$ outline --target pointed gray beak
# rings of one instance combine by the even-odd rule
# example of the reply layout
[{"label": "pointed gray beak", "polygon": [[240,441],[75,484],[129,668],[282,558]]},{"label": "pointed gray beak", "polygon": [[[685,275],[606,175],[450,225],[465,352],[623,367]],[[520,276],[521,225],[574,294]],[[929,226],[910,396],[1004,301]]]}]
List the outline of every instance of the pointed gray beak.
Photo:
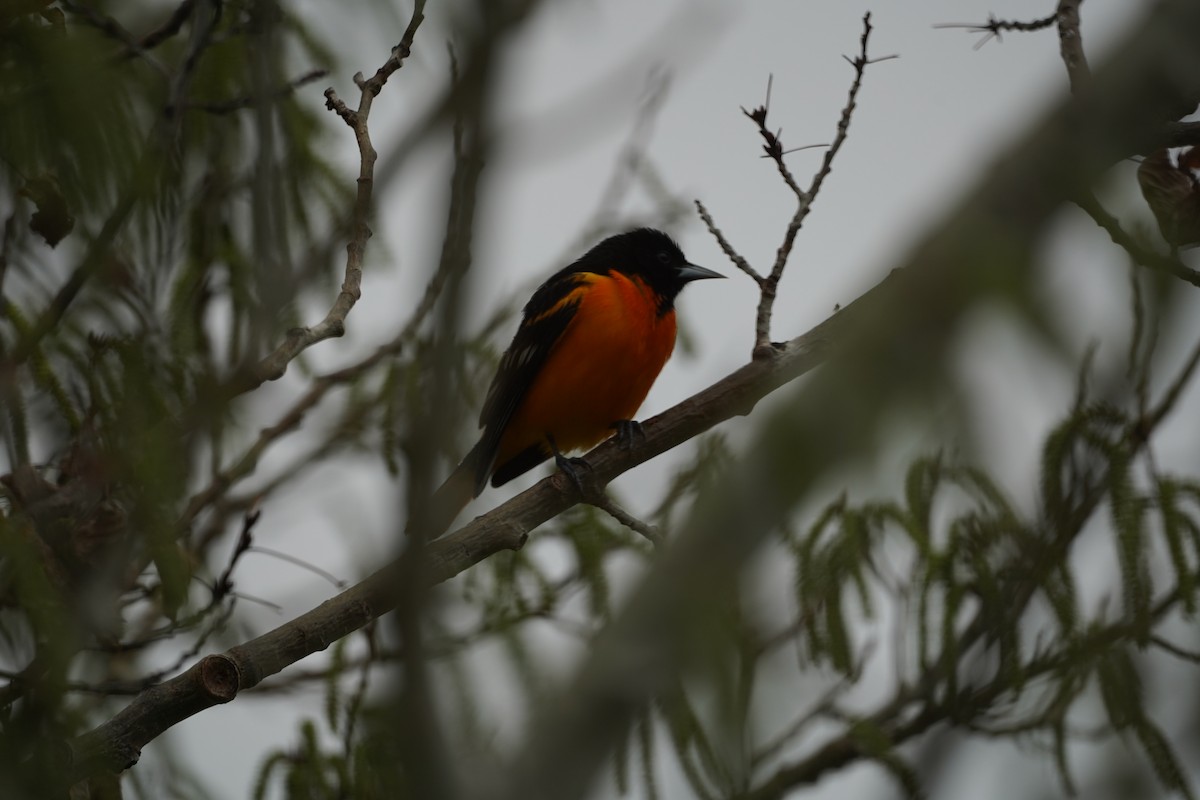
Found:
[{"label": "pointed gray beak", "polygon": [[723,278],[727,277],[715,271],[690,263],[686,263],[683,267],[679,269],[677,275],[684,283],[696,280],[718,278]]}]

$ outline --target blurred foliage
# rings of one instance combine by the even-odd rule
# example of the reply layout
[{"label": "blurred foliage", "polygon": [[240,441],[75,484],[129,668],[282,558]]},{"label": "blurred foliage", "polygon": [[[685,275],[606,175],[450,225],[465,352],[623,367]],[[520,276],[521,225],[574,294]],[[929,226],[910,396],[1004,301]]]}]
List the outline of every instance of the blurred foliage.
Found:
[{"label": "blurred foliage", "polygon": [[[362,723],[371,670],[369,661],[358,669],[358,677],[352,692],[347,694],[342,691],[343,674],[347,669],[346,657],[348,638],[334,645],[326,687],[325,714],[322,722],[330,735],[322,737],[318,721],[308,719],[300,724],[297,744],[289,750],[270,753],[264,758],[253,795],[257,799],[265,798],[272,781],[278,779],[284,785],[287,796],[293,798],[380,798],[401,796],[384,790],[389,777],[378,765],[391,763],[380,750],[387,744],[387,737],[378,739],[356,736],[356,727]],[[373,643],[373,626],[367,629],[367,639]],[[330,739],[337,741],[338,747],[330,747]]]},{"label": "blurred foliage", "polygon": [[[1139,754],[1165,790],[1192,797],[1186,755],[1149,712],[1144,682],[1152,652],[1199,662],[1200,656],[1168,641],[1167,630],[1181,619],[1194,620],[1200,572],[1200,482],[1159,472],[1147,444],[1193,374],[1198,348],[1155,405],[1133,399],[1129,408],[1088,396],[1085,361],[1076,403],[1045,438],[1038,468],[1039,501],[1032,511],[1020,511],[985,471],[940,452],[916,459],[908,468],[899,499],[852,502],[843,495],[821,509],[806,528],[781,530],[770,559],[787,561],[793,574],[791,612],[781,621],[744,600],[763,591],[748,581],[734,601],[705,621],[699,657],[639,718],[614,756],[612,780],[622,795],[661,797],[665,761],[680,772],[696,798],[776,798],[854,759],[872,760],[893,777],[904,796],[925,797],[924,767],[908,740],[938,724],[972,737],[1009,738],[1045,750],[1068,794],[1081,783],[1068,753],[1071,742],[1101,738]],[[530,714],[549,698],[541,641],[550,629],[585,648],[622,600],[612,581],[625,582],[654,556],[652,545],[591,507],[577,507],[553,522],[529,548],[487,560],[462,576],[429,642],[452,732],[483,774],[503,763],[502,747],[486,710],[499,671],[515,677],[513,702]],[[336,739],[341,718],[367,713],[358,745],[333,745],[309,723],[294,748],[267,757],[261,774],[289,787],[288,797],[410,796],[378,757],[363,758],[362,751],[387,747],[396,724],[393,701],[386,692],[368,700],[341,690],[368,664],[388,665],[386,653],[373,658],[337,659],[329,674],[327,726]],[[658,520],[672,520],[671,509],[733,467],[722,436],[703,441],[704,459],[681,467]],[[1080,589],[1072,552],[1108,549],[1119,570],[1118,605]],[[866,676],[882,650],[887,652],[887,680],[863,696]],[[798,680],[802,694],[779,696]],[[341,777],[304,778],[310,769]]]},{"label": "blurred foliage", "polygon": [[108,706],[72,691],[83,675],[92,686],[129,687],[129,658],[159,640],[193,631],[197,646],[228,620],[229,590],[209,584],[225,557],[208,551],[215,536],[191,536],[198,518],[219,531],[246,508],[217,509],[220,491],[201,501],[190,495],[205,484],[237,434],[234,378],[276,345],[309,300],[327,303],[341,267],[335,254],[353,196],[353,181],[334,173],[324,154],[328,136],[323,108],[293,92],[298,74],[334,67],[332,51],[294,10],[267,0],[216,3],[187,1],[170,7],[159,3],[6,3],[0,11],[0,146],[0,429],[9,470],[0,479],[0,665],[10,679],[0,693],[0,796],[54,797],[54,772],[23,768],[46,758],[42,741],[62,741],[94,724]]},{"label": "blurred foliage", "polygon": [[[303,376],[295,396],[270,400],[265,428],[238,403],[240,377],[336,292],[355,182],[326,160],[329,121],[318,103],[293,91],[315,69],[336,69],[332,46],[288,5],[269,0],[95,3],[0,2],[0,221],[0,428],[7,468],[0,485],[0,798],[64,797],[62,743],[111,715],[115,702],[178,671],[212,642],[237,643],[233,566],[251,549],[258,502],[337,456],[361,457],[399,477],[431,403],[437,275],[388,341],[334,373]],[[1143,302],[1136,277],[1127,392],[1090,392],[1084,363],[1077,400],[1043,442],[1034,510],[1020,511],[984,468],[938,452],[912,462],[897,498],[857,502],[845,493],[815,513],[806,528],[781,529],[764,561],[789,573],[775,615],[764,612],[756,571],[697,615],[692,668],[659,690],[614,755],[611,781],[622,794],[666,798],[665,774],[680,774],[697,798],[774,798],[860,759],[880,766],[906,796],[923,796],[928,769],[913,741],[936,726],[1043,747],[1068,792],[1081,785],[1069,749],[1087,727],[1141,756],[1164,789],[1192,797],[1186,750],[1149,711],[1150,657],[1164,654],[1194,667],[1200,656],[1167,637],[1171,622],[1194,623],[1200,589],[1200,479],[1158,471],[1149,444],[1191,380],[1195,358],[1153,404],[1148,397],[1150,363],[1165,308]],[[423,623],[447,740],[485,781],[507,756],[496,695],[523,725],[552,697],[559,666],[580,661],[656,553],[652,544],[593,507],[577,507],[547,525],[524,550],[487,559],[435,595],[439,610]],[[317,682],[324,693],[285,749],[263,750],[255,797],[396,798],[414,795],[401,766],[405,727],[390,679],[401,672],[403,646],[373,627],[338,643],[320,669],[288,671],[259,689],[264,694]],[[737,465],[737,446],[716,433],[702,438],[649,517],[670,542],[696,497],[717,492]],[[71,788],[72,796],[202,797],[205,775],[177,753],[159,774],[137,769]],[[496,358],[493,336],[514,311],[510,303],[477,324],[445,378],[476,408]],[[1120,578],[1112,601],[1086,588],[1077,553],[1104,546]],[[320,405],[327,414],[286,466],[260,472],[264,454]],[[438,457],[453,461],[465,444],[448,435],[437,440]],[[601,222],[618,220],[616,190],[603,197]],[[637,130],[619,171],[642,162]],[[650,165],[654,197],[678,213]],[[225,548],[240,519],[243,538]]]}]

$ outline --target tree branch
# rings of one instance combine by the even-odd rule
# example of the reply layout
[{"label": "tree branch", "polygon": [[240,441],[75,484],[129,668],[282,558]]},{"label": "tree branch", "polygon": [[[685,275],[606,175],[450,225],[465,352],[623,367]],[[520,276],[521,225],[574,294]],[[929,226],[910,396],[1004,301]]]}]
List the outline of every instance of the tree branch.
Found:
[{"label": "tree branch", "polygon": [[994,38],[1002,42],[1002,33],[1010,31],[1023,32],[1031,32],[1045,29],[1055,24],[1058,19],[1058,11],[1046,17],[1030,21],[1008,20],[1001,20],[990,14],[987,23],[946,23],[933,25],[934,29],[964,29],[971,33],[985,34],[975,44],[972,48],[977,50]]},{"label": "tree branch", "polygon": [[773,160],[782,178],[797,199],[797,208],[786,229],[783,241],[778,248],[775,261],[768,275],[761,276],[731,246],[717,227],[703,205],[697,201],[697,207],[706,225],[722,249],[736,266],[756,281],[761,292],[756,316],[754,355],[759,358],[770,356],[773,345],[770,340],[770,323],[778,286],[792,251],[796,237],[832,167],[835,158],[845,142],[866,67],[872,64],[895,56],[873,59],[868,58],[868,45],[872,28],[869,12],[864,15],[859,54],[854,59],[846,58],[854,69],[854,76],[837,127],[837,132],[807,190],[801,189],[784,160],[786,152],[779,132],[773,132],[767,126],[770,98],[770,81],[764,105],[742,113],[755,123],[764,142],[763,148],[765,155]]},{"label": "tree branch", "polygon": [[293,94],[298,88],[320,79],[328,75],[328,70],[322,69],[313,69],[279,87],[265,97],[260,97],[249,95],[234,98],[229,100],[216,102],[190,102],[187,107],[193,109],[216,115],[227,114],[250,108],[261,102],[278,101]]},{"label": "tree branch", "polygon": [[[192,13],[195,5],[195,0],[183,0],[175,9],[167,20],[159,27],[145,34],[137,43],[137,50],[144,51],[153,49],[178,33],[184,23]],[[132,50],[127,54],[131,57],[137,54],[136,50]]]},{"label": "tree branch", "polygon": [[[99,769],[120,770],[135,764],[141,747],[175,724],[204,709],[227,701],[298,660],[318,651],[391,609],[396,601],[395,582],[398,560],[295,620],[220,655],[210,655],[179,676],[146,691],[111,720],[72,742],[74,781]],[[824,362],[842,328],[874,318],[874,310],[900,279],[896,272],[882,283],[809,332],[785,344],[774,358],[753,361],[705,390],[642,424],[644,435],[628,450],[609,440],[587,455],[597,486],[605,486],[621,474],[732,417],[749,413],[761,398]],[[456,532],[428,544],[426,573],[431,583],[441,583],[493,554],[522,547],[529,531],[574,505],[579,497],[574,485],[555,474]],[[222,677],[217,690],[208,685],[213,675]]]},{"label": "tree branch", "polygon": [[324,340],[343,336],[346,318],[361,296],[362,266],[367,241],[372,234],[368,224],[371,212],[375,164],[378,156],[369,136],[368,121],[373,101],[390,75],[399,69],[410,54],[416,32],[423,20],[424,0],[417,0],[408,27],[387,61],[370,80],[363,81],[361,73],[355,74],[355,82],[361,91],[357,110],[349,109],[332,88],[326,90],[327,108],[336,112],[353,130],[360,154],[360,169],[351,226],[352,238],[346,245],[347,255],[343,284],[333,305],[322,321],[310,327],[296,328],[289,331],[284,341],[270,354],[261,360],[246,379],[237,386],[237,393],[249,392],[267,381],[276,380],[285,374],[288,364],[308,348]]},{"label": "tree branch", "polygon": [[1200,288],[1200,272],[1188,267],[1177,257],[1156,252],[1144,246],[1122,228],[1119,220],[1107,211],[1092,192],[1088,191],[1080,194],[1075,200],[1076,205],[1090,216],[1109,236],[1112,242],[1125,250],[1134,262],[1149,269],[1175,277]]},{"label": "tree branch", "polygon": [[1076,93],[1081,91],[1090,77],[1090,71],[1083,47],[1080,26],[1079,8],[1083,0],[1060,0],[1055,15],[1060,42],[1060,52],[1068,74],[1071,92]]},{"label": "tree branch", "polygon": [[[566,691],[572,702],[550,705],[496,794],[525,800],[578,795],[635,710],[681,663],[687,615],[703,609],[771,528],[788,513],[822,466],[859,454],[872,437],[881,399],[933,391],[955,324],[972,301],[1030,279],[1033,247],[1055,209],[1112,162],[1154,140],[1168,111],[1183,95],[1200,96],[1200,55],[1192,45],[1200,33],[1200,8],[1191,0],[1161,0],[1095,78],[1096,90],[1065,103],[1013,145],[1001,163],[945,223],[907,257],[906,266],[826,322],[644,424],[645,438],[626,451],[610,440],[587,456],[599,485],[733,416],[748,413],[763,396],[827,359],[834,345],[846,349],[835,370],[796,403],[781,411],[744,474],[732,475],[728,492],[700,503],[681,537],[668,547]],[[293,621],[223,654],[207,656],[181,676],[149,689],[114,718],[72,742],[70,774],[78,779],[98,769],[123,769],[135,762],[142,746],[181,720],[232,697],[388,611],[395,599],[393,564]],[[522,547],[529,531],[574,504],[577,492],[556,474],[451,535],[428,544],[426,577],[436,584],[498,551]],[[638,680],[628,681],[629,653],[637,655]],[[796,451],[813,454],[797,470]]]},{"label": "tree branch", "polygon": [[648,701],[689,663],[696,621],[726,601],[737,569],[773,529],[784,522],[820,475],[870,451],[886,411],[910,403],[927,403],[942,395],[944,372],[960,320],[975,301],[1028,288],[1035,276],[1035,250],[1057,208],[1131,149],[1151,141],[1182,98],[1200,96],[1200,54],[1193,45],[1200,32],[1200,7],[1191,0],[1163,0],[1150,8],[1093,79],[1095,90],[1068,99],[997,156],[1004,169],[989,170],[972,193],[905,258],[903,276],[866,328],[853,328],[825,372],[766,422],[750,449],[755,456],[726,476],[721,492],[699,498],[690,517],[592,647],[576,674],[533,721],[527,740],[486,796],[508,800],[543,800],[584,795],[597,770]]}]

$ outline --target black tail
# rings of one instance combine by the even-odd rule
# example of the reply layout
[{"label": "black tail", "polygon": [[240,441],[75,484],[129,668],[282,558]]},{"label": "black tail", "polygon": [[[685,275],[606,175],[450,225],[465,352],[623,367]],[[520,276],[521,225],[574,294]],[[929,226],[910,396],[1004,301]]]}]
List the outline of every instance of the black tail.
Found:
[{"label": "black tail", "polygon": [[484,484],[478,480],[481,447],[478,443],[462,460],[431,497],[425,522],[421,527],[426,531],[425,535],[427,539],[434,539],[445,533],[462,510],[471,500],[479,494]]}]

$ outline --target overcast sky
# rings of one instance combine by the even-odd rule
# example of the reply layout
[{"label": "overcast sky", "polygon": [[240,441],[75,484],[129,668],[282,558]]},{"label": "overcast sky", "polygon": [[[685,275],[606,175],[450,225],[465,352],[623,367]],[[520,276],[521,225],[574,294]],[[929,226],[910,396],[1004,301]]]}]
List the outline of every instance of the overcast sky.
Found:
[{"label": "overcast sky", "polygon": [[[738,108],[762,103],[769,75],[774,75],[770,122],[790,147],[831,141],[853,73],[841,56],[856,53],[865,10],[873,12],[872,56],[899,55],[868,69],[847,144],[802,231],[775,310],[773,339],[791,338],[803,332],[880,280],[928,224],[952,208],[961,191],[992,165],[993,154],[1067,89],[1054,31],[1008,35],[975,51],[976,34],[934,28],[936,24],[985,21],[991,11],[1015,19],[1035,19],[1053,12],[1054,0],[893,0],[867,3],[860,0],[582,0],[551,2],[513,46],[501,102],[503,149],[489,164],[475,251],[473,303],[481,312],[557,268],[592,213],[654,76],[667,76],[669,87],[650,140],[649,157],[675,195],[703,200],[734,245],[760,268],[771,262],[795,203],[761,152],[757,133]],[[311,351],[318,366],[336,367],[392,336],[403,310],[410,307],[441,242],[443,161],[432,156],[405,173],[380,197],[362,299],[349,318],[347,339],[326,342]],[[259,542],[320,564],[346,580],[360,577],[394,549],[393,486],[377,461],[358,469],[319,470],[288,496],[274,497],[257,531]],[[978,435],[1013,495],[1030,495],[1028,458],[1071,393],[1070,379],[996,315],[983,312],[963,349],[962,368],[998,436]],[[694,215],[675,231],[690,260],[729,274],[730,281],[693,284],[678,303],[681,323],[694,338],[695,354],[676,356],[656,385],[640,416],[660,412],[746,362],[752,339],[755,287],[730,265]],[[243,797],[265,751],[294,741],[296,719],[320,714],[318,689],[280,701],[247,696],[189,719],[159,742],[191,755],[218,797]],[[1119,259],[1068,218],[1064,229],[1080,235],[1049,245],[1058,267],[1046,279],[1049,296],[1075,291],[1068,339],[1081,350],[1089,335],[1121,338],[1126,276]],[[431,0],[429,26],[418,34],[414,57],[377,98],[371,131],[382,153],[445,76],[444,3]],[[375,71],[403,30],[409,8],[398,8],[393,27],[378,24],[373,3],[340,4],[325,26],[345,58],[345,72],[326,79],[347,99],[352,95],[351,73]],[[239,582],[284,607],[283,615],[242,607],[254,635],[309,608],[335,591],[309,574],[248,556],[239,567]],[[1126,0],[1091,0],[1083,6],[1084,45],[1095,63],[1143,4]],[[668,457],[642,465],[614,485],[635,505],[649,503],[670,468]],[[814,797],[854,796],[866,786],[888,785],[873,771],[828,780]],[[331,134],[352,182],[357,158],[349,131],[330,116]],[[980,761],[971,782],[996,780],[1021,757],[1012,753],[1003,760]],[[823,151],[812,149],[787,156],[794,173],[806,184]],[[884,477],[929,443],[918,431],[909,450],[880,467]],[[479,514],[509,494],[491,489],[472,508]],[[271,387],[263,405],[296,391],[295,381]],[[314,107],[322,107],[322,82],[302,90]],[[1052,780],[1051,767],[1038,759],[1032,780]],[[285,462],[294,449],[275,450],[266,465]],[[631,221],[646,204],[636,199],[624,208]],[[311,14],[328,14],[329,6],[309,0]],[[546,474],[536,470],[519,488]]]}]

